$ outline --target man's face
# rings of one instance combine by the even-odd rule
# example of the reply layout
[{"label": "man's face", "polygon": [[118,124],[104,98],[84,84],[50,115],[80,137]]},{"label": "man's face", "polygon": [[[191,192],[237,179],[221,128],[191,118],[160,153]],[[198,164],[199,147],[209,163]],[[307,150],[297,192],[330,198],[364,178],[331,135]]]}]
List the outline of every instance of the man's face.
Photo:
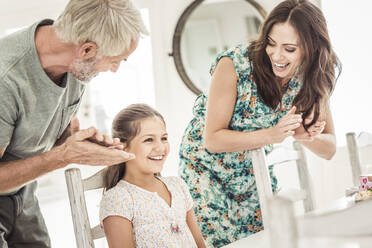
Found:
[{"label": "man's face", "polygon": [[108,56],[97,58],[97,56],[93,58],[85,59],[77,58],[71,63],[69,72],[77,79],[83,82],[89,82],[92,78],[96,76],[101,72],[109,71],[116,72],[119,68],[122,61],[126,61],[130,55],[134,52],[138,45],[138,41],[136,42],[132,42],[129,50],[120,55],[116,56],[112,56],[108,57]]}]

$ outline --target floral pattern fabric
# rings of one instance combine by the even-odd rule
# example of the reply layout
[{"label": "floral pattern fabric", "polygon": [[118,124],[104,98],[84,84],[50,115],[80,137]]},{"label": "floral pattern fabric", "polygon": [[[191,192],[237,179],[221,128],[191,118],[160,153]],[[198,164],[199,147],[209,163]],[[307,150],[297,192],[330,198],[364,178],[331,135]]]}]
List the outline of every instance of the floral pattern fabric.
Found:
[{"label": "floral pattern fabric", "polygon": [[132,222],[132,224],[136,247],[143,248],[185,248],[183,247],[193,248],[197,247],[194,239],[186,222],[186,214],[193,206],[193,201],[186,184],[181,178],[177,177],[158,177],[166,186],[171,194],[171,207],[155,192],[151,192],[129,183],[121,179],[116,186],[105,192],[100,205],[100,216],[101,226],[103,226],[103,220],[109,216],[120,216],[125,218]]},{"label": "floral pattern fabric", "polygon": [[[220,247],[246,237],[263,229],[259,204],[252,164],[250,157],[250,151],[211,153],[204,147],[203,140],[207,99],[206,94],[201,94],[196,99],[193,110],[194,117],[186,128],[180,147],[180,160],[179,173],[188,185],[195,204],[194,209],[204,238],[211,247]],[[286,92],[283,96],[281,106],[274,110],[264,104],[257,92],[257,87],[252,78],[253,68],[248,57],[247,45],[239,45],[220,54],[210,68],[212,74],[219,60],[223,57],[229,57],[233,62],[238,77],[237,86],[237,97],[232,117],[228,129],[244,132],[248,132],[271,127],[277,124],[280,118],[287,113],[292,106],[293,99],[300,89],[302,84],[297,78],[292,78],[288,84]],[[277,188],[277,180],[269,167],[273,190]],[[265,147],[266,154],[272,150],[272,144]]]}]

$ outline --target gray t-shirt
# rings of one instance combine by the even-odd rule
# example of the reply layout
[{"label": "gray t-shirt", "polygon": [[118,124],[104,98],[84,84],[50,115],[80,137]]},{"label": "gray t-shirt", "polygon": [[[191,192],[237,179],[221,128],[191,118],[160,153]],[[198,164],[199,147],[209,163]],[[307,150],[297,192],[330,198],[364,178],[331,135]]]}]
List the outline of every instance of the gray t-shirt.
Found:
[{"label": "gray t-shirt", "polygon": [[41,66],[35,45],[35,32],[38,26],[43,25],[50,25],[54,22],[51,20],[45,20],[26,29],[13,34],[4,38],[0,39],[0,148],[6,148],[5,152],[0,162],[16,160],[33,156],[50,150],[69,124],[72,117],[76,112],[79,106],[85,87],[85,85],[68,73],[66,74],[64,87],[56,85],[47,75]]}]

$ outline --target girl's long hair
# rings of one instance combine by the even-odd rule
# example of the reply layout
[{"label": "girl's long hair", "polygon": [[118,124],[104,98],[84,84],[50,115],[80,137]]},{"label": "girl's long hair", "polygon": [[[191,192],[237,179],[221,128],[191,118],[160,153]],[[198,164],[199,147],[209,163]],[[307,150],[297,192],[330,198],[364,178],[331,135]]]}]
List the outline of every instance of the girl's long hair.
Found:
[{"label": "girl's long hair", "polygon": [[[129,147],[131,141],[140,131],[141,124],[141,120],[153,117],[159,118],[165,123],[164,119],[160,113],[151,107],[145,104],[132,104],[119,112],[114,119],[112,126],[112,134],[113,138],[119,138],[121,142],[125,144],[126,147]],[[125,162],[120,164],[110,166],[106,168],[105,191],[113,187],[124,177],[126,164]]]},{"label": "girl's long hair", "polygon": [[[334,89],[335,82],[341,72],[342,66],[332,48],[328,32],[326,21],[320,9],[306,0],[288,0],[282,2],[272,10],[260,30],[259,38],[248,46],[249,59],[253,62],[253,77],[257,85],[258,92],[264,103],[273,109],[277,108],[281,102],[284,91],[278,82],[273,72],[271,63],[265,49],[268,44],[268,36],[273,26],[278,23],[283,23],[287,22],[293,26],[299,35],[300,41],[300,45],[303,50],[303,61],[298,70],[298,74],[302,76],[302,81],[303,85],[293,101],[293,105],[297,107],[297,113],[302,112],[304,119],[313,113],[313,118],[311,123],[304,125],[306,130],[320,118],[320,114],[325,112],[328,107],[328,100]],[[338,72],[336,77],[336,67]]]}]

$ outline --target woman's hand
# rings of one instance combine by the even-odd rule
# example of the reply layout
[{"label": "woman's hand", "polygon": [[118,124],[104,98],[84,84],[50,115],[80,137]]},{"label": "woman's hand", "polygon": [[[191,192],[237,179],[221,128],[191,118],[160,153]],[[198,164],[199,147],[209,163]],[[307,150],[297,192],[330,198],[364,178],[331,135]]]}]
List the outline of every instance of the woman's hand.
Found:
[{"label": "woman's hand", "polygon": [[[325,121],[318,121],[308,128],[308,131],[305,130],[303,124],[301,124],[296,130],[295,128],[295,133],[293,136],[293,138],[299,141],[313,141],[314,137],[322,133],[325,127],[326,123]],[[310,123],[312,120],[312,118],[308,118],[303,122],[306,124]]]},{"label": "woman's hand", "polygon": [[279,120],[278,124],[271,128],[270,131],[270,135],[273,141],[272,143],[280,143],[286,138],[295,134],[294,130],[298,129],[301,125],[302,121],[302,118],[300,114],[295,114],[296,109],[295,105],[294,107],[292,107],[290,111]]}]

